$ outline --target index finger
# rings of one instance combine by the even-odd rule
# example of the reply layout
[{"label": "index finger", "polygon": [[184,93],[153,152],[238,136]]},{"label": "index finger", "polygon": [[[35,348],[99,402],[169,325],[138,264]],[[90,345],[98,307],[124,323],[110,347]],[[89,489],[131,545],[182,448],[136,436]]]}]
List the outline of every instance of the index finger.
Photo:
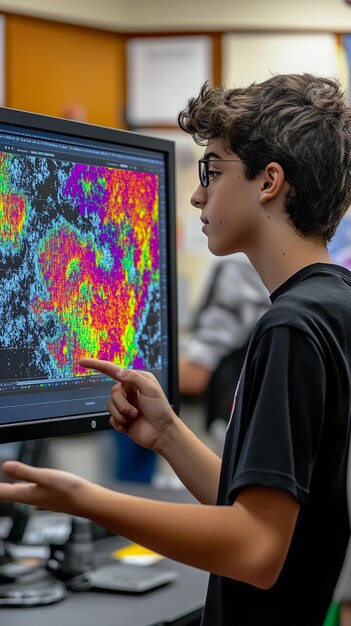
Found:
[{"label": "index finger", "polygon": [[149,397],[160,397],[160,392],[161,388],[154,376],[146,376],[146,372],[140,372],[136,370],[119,367],[118,365],[107,361],[89,358],[83,358],[79,360],[79,364],[84,367],[95,369],[100,372],[107,375],[123,384],[124,388],[129,388],[128,394],[129,393],[136,389],[143,394]]},{"label": "index finger", "polygon": [[102,373],[107,375],[115,380],[119,380],[123,377],[124,369],[115,364],[111,362],[97,359],[89,358],[83,358],[79,360],[79,364],[83,367],[96,370]]}]

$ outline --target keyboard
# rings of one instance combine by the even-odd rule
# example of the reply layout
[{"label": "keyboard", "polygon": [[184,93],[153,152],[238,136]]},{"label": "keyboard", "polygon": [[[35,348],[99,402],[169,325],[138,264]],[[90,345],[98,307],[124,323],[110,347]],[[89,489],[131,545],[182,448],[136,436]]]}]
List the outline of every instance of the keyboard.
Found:
[{"label": "keyboard", "polygon": [[92,588],[133,593],[141,593],[164,585],[176,580],[179,574],[172,570],[162,569],[155,565],[141,566],[124,564],[119,562],[107,564],[87,573],[86,576]]}]

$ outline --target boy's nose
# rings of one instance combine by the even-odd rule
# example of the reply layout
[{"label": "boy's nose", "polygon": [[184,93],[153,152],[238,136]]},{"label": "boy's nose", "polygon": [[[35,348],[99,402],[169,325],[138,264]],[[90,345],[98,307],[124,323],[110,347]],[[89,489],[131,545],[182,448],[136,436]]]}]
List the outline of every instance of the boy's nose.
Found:
[{"label": "boy's nose", "polygon": [[203,207],[206,201],[207,194],[205,189],[200,185],[199,185],[191,197],[190,201],[193,206],[200,209]]}]

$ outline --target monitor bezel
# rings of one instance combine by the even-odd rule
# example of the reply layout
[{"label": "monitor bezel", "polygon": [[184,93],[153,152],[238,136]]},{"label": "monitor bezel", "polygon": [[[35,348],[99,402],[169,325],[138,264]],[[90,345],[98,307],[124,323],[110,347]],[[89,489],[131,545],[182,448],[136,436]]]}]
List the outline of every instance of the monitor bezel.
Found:
[{"label": "monitor bezel", "polygon": [[[167,397],[173,409],[178,413],[179,408],[178,359],[177,286],[175,180],[175,145],[173,141],[132,131],[112,128],[14,109],[0,107],[0,126],[6,125],[67,136],[108,143],[115,145],[144,149],[165,154],[166,172],[166,201],[168,209],[166,214],[167,224],[166,235],[167,239],[168,291],[168,390]],[[101,412],[50,418],[4,424],[0,424],[0,443],[6,443],[36,439],[96,432],[110,428],[108,410]]]}]

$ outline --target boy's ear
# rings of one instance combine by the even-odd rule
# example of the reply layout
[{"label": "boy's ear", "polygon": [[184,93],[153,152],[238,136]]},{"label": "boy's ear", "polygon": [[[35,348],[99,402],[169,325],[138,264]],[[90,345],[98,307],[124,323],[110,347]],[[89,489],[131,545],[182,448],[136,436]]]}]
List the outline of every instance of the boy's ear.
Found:
[{"label": "boy's ear", "polygon": [[285,180],[284,171],[280,164],[274,162],[270,162],[260,174],[261,185],[260,192],[260,202],[264,204],[269,201],[276,198],[282,190]]}]

